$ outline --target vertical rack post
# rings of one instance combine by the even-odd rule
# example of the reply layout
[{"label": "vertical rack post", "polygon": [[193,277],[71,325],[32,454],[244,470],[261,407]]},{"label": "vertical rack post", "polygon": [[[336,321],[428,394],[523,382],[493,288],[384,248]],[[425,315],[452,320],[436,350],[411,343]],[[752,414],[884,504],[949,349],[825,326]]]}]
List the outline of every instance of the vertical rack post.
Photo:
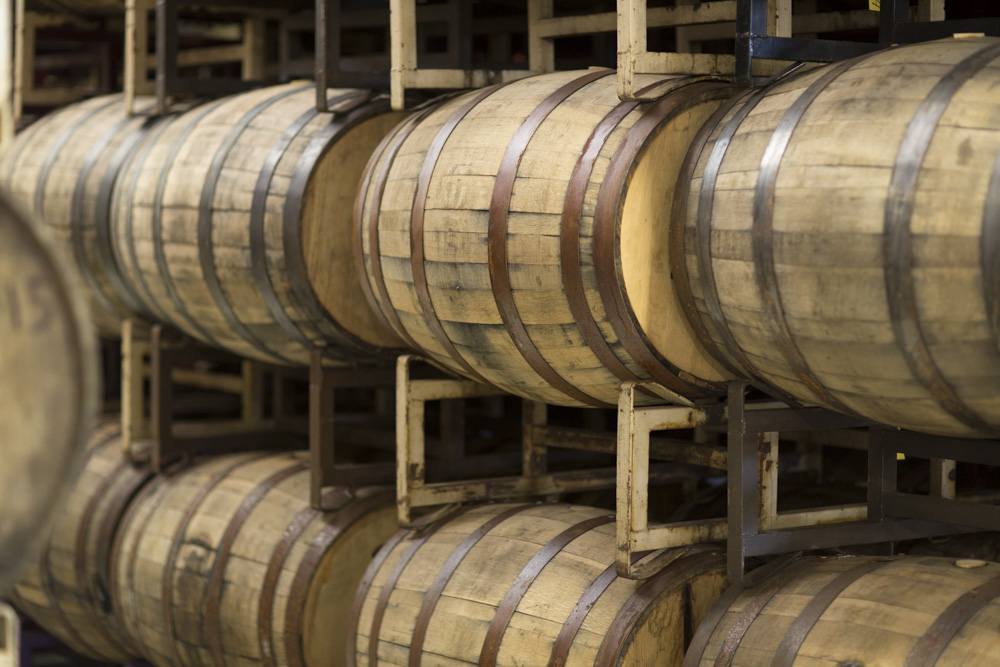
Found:
[{"label": "vertical rack post", "polygon": [[531,72],[538,74],[555,71],[554,44],[553,40],[543,37],[540,28],[540,21],[552,18],[554,10],[553,0],[528,0],[528,65]]},{"label": "vertical rack post", "polygon": [[332,84],[333,72],[338,71],[340,66],[341,36],[339,19],[341,12],[341,0],[316,0],[316,43],[315,47],[316,105],[318,112],[328,112],[327,90]]},{"label": "vertical rack post", "polygon": [[20,650],[20,624],[19,619],[14,609],[4,602],[0,602],[0,667],[20,667],[21,663]]},{"label": "vertical rack post", "polygon": [[178,11],[177,0],[156,0],[156,69],[155,92],[157,100],[157,113],[162,114],[167,112],[169,104],[169,94],[176,88],[177,74],[178,28]]},{"label": "vertical rack post", "polygon": [[[12,79],[13,71],[12,50],[9,43],[5,43],[0,50],[0,150],[4,149],[13,138],[14,134],[13,85]],[[0,35],[13,35],[13,11],[12,0],[0,0]]]},{"label": "vertical rack post", "polygon": [[390,53],[392,65],[390,73],[391,107],[399,111],[405,107],[405,79],[408,72],[415,71],[417,67],[417,41],[415,0],[390,0]]},{"label": "vertical rack post", "polygon": [[28,17],[25,8],[25,0],[15,0],[14,21],[14,34],[13,93],[12,110],[14,121],[18,121],[23,113],[24,95],[25,86],[29,85],[32,81],[34,68],[33,58],[35,51],[35,32],[33,27],[28,25]]},{"label": "vertical rack post", "polygon": [[148,330],[142,330],[142,325],[134,319],[125,319],[122,324],[121,409],[121,427],[123,452],[128,459],[135,460],[135,446],[136,441],[150,437],[145,414],[145,383],[144,360],[149,351]]},{"label": "vertical rack post", "polygon": [[313,507],[320,510],[330,510],[324,504],[324,489],[333,486],[356,486],[391,483],[396,468],[393,462],[355,464],[338,462],[336,454],[335,429],[336,414],[335,393],[338,387],[362,388],[391,386],[394,378],[393,369],[381,367],[375,368],[328,368],[323,363],[323,347],[317,347],[311,350],[309,384],[309,416],[310,488],[310,500]]}]

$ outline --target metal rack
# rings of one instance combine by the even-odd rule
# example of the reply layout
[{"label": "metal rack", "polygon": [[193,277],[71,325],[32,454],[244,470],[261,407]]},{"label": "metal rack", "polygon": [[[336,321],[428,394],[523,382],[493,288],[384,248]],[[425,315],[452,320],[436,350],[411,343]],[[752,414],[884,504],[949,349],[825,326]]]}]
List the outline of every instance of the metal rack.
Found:
[{"label": "metal rack", "polygon": [[944,20],[944,0],[921,0],[914,22],[908,0],[882,0],[878,18],[879,38],[878,43],[857,42],[841,40],[793,38],[789,35],[775,34],[769,30],[770,13],[768,0],[738,0],[735,42],[736,82],[743,87],[752,87],[754,83],[752,71],[756,62],[761,60],[831,62],[859,56],[895,44],[917,42],[948,37],[958,33],[982,33],[1000,36],[1000,18],[961,20]]},{"label": "metal rack", "polygon": [[[735,583],[746,583],[746,559],[806,550],[881,543],[1000,528],[1000,507],[955,497],[955,460],[1000,466],[1000,443],[937,437],[901,431],[816,407],[793,407],[773,401],[747,403],[747,382],[732,382],[725,405],[704,409],[674,408],[635,408],[631,401],[635,387],[623,386],[619,415],[618,553],[617,565],[620,576],[639,576],[631,563],[638,552],[713,541],[727,541],[729,576]],[[649,526],[644,512],[649,500],[643,466],[648,463],[648,433],[653,430],[719,423],[727,424],[726,465],[729,485],[727,518]],[[868,428],[867,502],[786,513],[777,513],[778,436],[780,432],[857,428]],[[931,460],[931,495],[923,496],[897,490],[897,453]],[[713,467],[721,467],[723,457],[719,455]]]},{"label": "metal rack", "polygon": [[[12,112],[13,120],[19,119],[25,106],[54,107],[74,102],[87,95],[111,92],[112,81],[110,45],[102,20],[73,15],[34,12],[26,9],[24,0],[16,0],[13,10],[13,24],[14,44],[13,55]],[[86,72],[86,84],[73,86],[35,86],[36,71],[67,69]],[[56,36],[50,41],[61,44],[75,44],[76,52],[41,54],[38,47],[45,31]],[[9,69],[4,69],[3,78],[9,83]]]},{"label": "metal rack", "polygon": [[[123,322],[122,349],[122,437],[125,456],[132,460],[149,458],[152,468],[159,473],[173,463],[204,454],[213,454],[240,449],[288,449],[290,435],[307,436],[311,471],[310,503],[317,509],[324,509],[324,489],[333,486],[356,486],[391,483],[396,469],[393,463],[353,463],[339,460],[334,434],[337,415],[334,402],[336,388],[391,388],[394,377],[391,367],[331,368],[323,365],[323,348],[313,349],[309,373],[242,359],[240,375],[198,371],[183,368],[197,362],[230,362],[236,359],[232,354],[202,345],[157,324],[149,328],[132,319]],[[174,388],[180,384],[240,395],[240,419],[178,423]],[[286,401],[286,382],[296,379],[309,381],[308,415],[295,415]],[[270,413],[265,419],[264,373],[272,375]],[[140,443],[149,442],[149,452],[140,451]],[[147,376],[150,386],[148,398],[144,387]]]},{"label": "metal rack", "polygon": [[[413,355],[402,355],[397,362],[397,410],[396,423],[397,441],[396,460],[398,521],[405,528],[413,525],[415,508],[466,502],[497,500],[531,496],[552,496],[575,491],[615,488],[621,468],[605,467],[555,472],[549,471],[549,449],[568,449],[595,453],[614,454],[616,447],[615,436],[548,424],[546,405],[523,400],[521,432],[521,475],[515,476],[482,478],[481,471],[490,467],[475,458],[465,458],[462,451],[451,452],[458,467],[481,474],[468,480],[430,483],[426,480],[427,461],[425,449],[424,415],[426,402],[497,395],[499,390],[469,380],[451,379],[413,379],[411,366],[420,359]],[[696,480],[696,471],[689,466],[667,465],[646,466],[646,477],[650,482],[689,485]],[[685,460],[687,443],[659,442],[656,453],[660,459]]]},{"label": "metal rack", "polygon": [[[126,0],[125,28],[125,62],[124,85],[127,111],[132,111],[135,95],[153,93],[157,97],[156,113],[166,113],[172,98],[187,96],[213,96],[237,93],[258,85],[265,77],[265,18],[259,13],[270,5],[259,0],[215,0],[198,4],[211,8],[238,8],[244,15],[241,40],[233,45],[184,50],[179,49],[178,21],[180,17],[180,0]],[[208,65],[238,61],[241,65],[241,76],[239,80],[223,77],[182,77],[179,72],[180,65]],[[149,12],[155,10],[154,27],[156,49],[154,58],[155,78],[151,81],[147,78],[149,34]]]}]

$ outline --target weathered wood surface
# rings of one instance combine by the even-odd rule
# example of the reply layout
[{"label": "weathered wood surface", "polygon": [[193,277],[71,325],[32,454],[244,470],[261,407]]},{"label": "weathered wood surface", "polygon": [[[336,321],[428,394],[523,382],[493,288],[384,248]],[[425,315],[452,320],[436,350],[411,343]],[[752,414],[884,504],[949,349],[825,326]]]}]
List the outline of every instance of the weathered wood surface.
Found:
[{"label": "weathered wood surface", "polygon": [[362,293],[353,255],[351,224],[354,198],[364,166],[376,144],[403,116],[388,111],[388,104],[361,90],[329,90],[331,114],[316,112],[314,87],[301,81],[244,93],[196,107],[156,130],[137,148],[117,183],[112,219],[112,235],[117,258],[126,279],[153,318],[172,324],[197,339],[249,357],[280,364],[308,364],[310,347],[325,343],[332,363],[376,358],[402,343],[376,319]]},{"label": "weathered wood surface", "polygon": [[672,289],[668,256],[668,219],[677,173],[688,145],[703,122],[734,90],[726,84],[688,77],[639,76],[644,95],[662,97],[657,103],[620,103],[612,70],[547,74],[452,98],[413,116],[388,137],[372,158],[359,196],[355,243],[363,248],[366,293],[400,336],[448,369],[525,397],[560,405],[615,405],[621,380],[656,380],[673,391],[690,396],[713,394],[728,375],[700,346],[688,326]]},{"label": "weathered wood surface", "polygon": [[0,194],[0,398],[0,582],[0,594],[7,590],[27,564],[36,557],[49,528],[64,505],[64,498],[79,467],[97,404],[97,352],[81,296],[68,277],[69,269],[38,221],[32,219],[25,210],[11,203],[7,194]]},{"label": "weathered wood surface", "polygon": [[[80,281],[89,297],[90,311],[100,334],[118,338],[122,319],[134,314],[139,304],[126,286],[121,283],[108,234],[109,210],[115,180],[122,165],[138,141],[156,126],[157,121],[144,116],[126,117],[121,94],[93,98],[51,113],[22,131],[0,159],[0,181],[48,225],[67,256],[73,260]],[[140,111],[151,108],[152,100],[138,99],[136,108]]]},{"label": "weathered wood surface", "polygon": [[964,437],[1000,436],[1000,116],[996,87],[1000,84],[1000,41],[992,37],[946,40],[891,49],[853,61],[813,70],[744,97],[707,128],[703,148],[688,157],[696,161],[686,198],[680,195],[674,217],[675,278],[695,327],[735,373],[755,377],[799,399],[908,429]]},{"label": "weathered wood surface", "polygon": [[348,664],[363,667],[378,665],[679,665],[693,629],[727,586],[723,555],[715,549],[696,547],[659,553],[666,567],[652,577],[639,581],[620,578],[615,574],[613,517],[599,509],[559,504],[500,504],[468,507],[417,531],[398,533],[379,551],[359,587],[350,623],[354,643]]},{"label": "weathered wood surface", "polygon": [[685,667],[728,665],[733,667],[829,665],[890,665],[902,667],[973,667],[995,665],[1000,649],[1000,564],[973,560],[921,557],[904,558],[837,557],[804,559],[794,562],[757,587],[727,591],[699,628],[684,662]]},{"label": "weathered wood surface", "polygon": [[70,491],[39,558],[31,564],[13,588],[10,600],[16,608],[77,653],[105,662],[128,663],[141,656],[124,634],[111,606],[109,579],[110,544],[120,520],[133,496],[151,476],[148,468],[135,466],[125,461],[121,445],[120,419],[115,416],[105,418],[96,426],[87,448],[84,465]]},{"label": "weathered wood surface", "polygon": [[247,453],[209,459],[174,474],[157,477],[134,502],[119,531],[112,555],[112,594],[116,610],[128,634],[148,660],[157,665],[311,665],[315,667],[340,664],[346,651],[346,618],[355,589],[373,553],[395,530],[392,492],[366,488],[353,493],[343,488],[328,489],[330,504],[340,508],[323,514],[309,506],[309,476],[304,455]]}]

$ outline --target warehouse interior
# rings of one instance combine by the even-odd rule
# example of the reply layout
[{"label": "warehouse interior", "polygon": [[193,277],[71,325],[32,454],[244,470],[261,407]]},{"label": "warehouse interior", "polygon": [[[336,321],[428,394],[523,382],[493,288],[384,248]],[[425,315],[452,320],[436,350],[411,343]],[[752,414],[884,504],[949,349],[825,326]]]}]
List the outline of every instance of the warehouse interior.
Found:
[{"label": "warehouse interior", "polygon": [[988,0],[242,0],[0,0],[0,667],[123,665],[135,666],[615,665],[1000,666],[1000,10]]}]

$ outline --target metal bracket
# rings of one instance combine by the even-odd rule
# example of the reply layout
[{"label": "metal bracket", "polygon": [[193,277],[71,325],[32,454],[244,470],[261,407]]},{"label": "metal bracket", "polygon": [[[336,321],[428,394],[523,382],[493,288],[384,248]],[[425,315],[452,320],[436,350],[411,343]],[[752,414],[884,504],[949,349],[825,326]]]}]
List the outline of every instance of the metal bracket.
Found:
[{"label": "metal bracket", "polygon": [[449,0],[449,49],[452,53],[449,68],[437,69],[420,68],[418,64],[416,0],[390,0],[390,24],[391,64],[390,77],[391,105],[394,110],[404,110],[406,89],[452,89],[479,88],[498,81],[508,81],[533,75],[528,69],[495,71],[471,69],[471,35],[472,3],[459,0]]},{"label": "metal bracket", "polygon": [[[179,51],[178,23],[180,0],[126,0],[126,13],[124,93],[127,113],[132,113],[136,95],[154,93],[157,99],[156,114],[167,113],[173,98],[177,96],[216,96],[234,94],[257,86],[265,78],[264,53],[265,48],[264,19],[259,15],[247,14],[244,19],[242,41],[231,46],[211,47]],[[223,77],[195,78],[180,77],[179,70],[181,57],[198,64],[238,62],[242,65],[241,80]],[[155,81],[148,80],[148,13],[155,9]],[[244,0],[239,4],[245,7],[260,3]],[[201,5],[223,4],[216,0]]]},{"label": "metal bracket", "polygon": [[317,347],[312,350],[310,359],[309,392],[309,441],[311,484],[310,494],[311,504],[315,509],[326,510],[333,509],[324,505],[324,489],[333,486],[346,486],[351,487],[378,484],[391,484],[395,473],[394,462],[378,463],[338,463],[335,453],[335,390],[340,387],[360,388],[371,387],[391,387],[395,378],[392,367],[356,368],[331,368],[323,365],[323,348]]},{"label": "metal bracket", "polygon": [[[721,404],[705,408],[668,406],[662,407],[636,407],[635,395],[641,385],[632,381],[620,384],[618,413],[617,510],[616,514],[617,534],[616,568],[620,577],[641,578],[642,572],[636,557],[645,551],[725,540],[725,520],[717,520],[682,522],[650,526],[648,521],[650,441],[652,431],[686,429],[712,424],[721,425],[725,419],[725,406]],[[713,452],[711,447],[691,443],[688,450],[677,452],[674,461],[725,469],[728,464],[728,453]]]},{"label": "metal bracket", "polygon": [[[750,557],[859,544],[874,544],[984,530],[1000,530],[1000,508],[955,499],[954,459],[1000,466],[1000,443],[942,438],[901,431],[817,408],[756,410],[745,402],[746,382],[733,382],[729,391],[729,440],[728,574],[735,583],[746,582],[745,561]],[[762,469],[767,451],[761,447],[761,433],[770,432],[860,427],[869,427],[867,503],[768,516],[762,509]],[[897,452],[932,460],[932,494],[926,497],[897,491]],[[776,449],[770,453],[777,468]]]},{"label": "metal bracket", "polygon": [[[1000,18],[985,18],[950,20],[943,20],[945,9],[943,0],[921,1],[919,21],[911,21],[909,0],[884,0],[881,4],[879,39],[881,46],[885,47],[893,44],[910,43],[945,38],[962,33],[982,33],[994,36],[1000,36]],[[931,5],[925,8],[924,4]]]},{"label": "metal bracket", "polygon": [[[197,361],[232,361],[232,355],[167,334],[162,325],[148,326],[132,319],[122,322],[121,398],[122,447],[125,458],[135,462],[149,460],[154,470],[160,472],[172,462],[201,453],[236,447],[262,447],[273,444],[275,425],[283,416],[279,407],[275,405],[273,421],[263,420],[263,365],[250,361],[241,361],[241,375],[201,372],[177,366]],[[241,418],[237,420],[175,424],[174,384],[180,384],[236,394],[241,397]],[[145,385],[147,377],[151,383],[148,400]]]},{"label": "metal bracket", "polygon": [[[775,33],[768,30],[771,10],[768,6],[770,0],[737,0],[735,55],[736,83],[742,87],[749,88],[754,86],[753,73],[755,60],[832,62],[865,54],[882,48],[877,44],[843,41],[795,38],[791,37],[791,21],[786,28]],[[791,18],[791,2],[787,6],[789,19]]]},{"label": "metal bracket", "polygon": [[[622,383],[619,402],[617,547],[616,562],[619,575],[636,579],[643,574],[635,559],[643,552],[713,541],[727,541],[729,577],[736,583],[746,584],[746,558],[857,544],[871,544],[987,529],[1000,530],[1000,508],[955,500],[954,459],[1000,466],[1000,446],[996,443],[938,438],[891,430],[871,422],[813,407],[795,407],[772,401],[746,403],[747,382],[732,382],[727,403],[710,409],[673,407],[637,408],[634,401],[637,384]],[[856,428],[869,428],[868,502],[784,513],[777,513],[778,436],[779,432]],[[647,518],[648,496],[646,470],[650,456],[650,431],[728,423],[728,442],[725,455],[699,459],[689,452],[680,454],[676,460],[728,470],[728,511],[725,519],[650,525]],[[896,491],[896,452],[932,459],[932,495],[927,497]]]},{"label": "metal bracket", "polygon": [[[549,473],[549,448],[556,448],[613,454],[616,448],[615,438],[571,428],[548,426],[546,405],[523,400],[521,432],[521,474],[517,476],[472,479],[468,481],[427,483],[424,420],[426,402],[430,401],[502,395],[500,390],[468,380],[452,379],[412,379],[411,366],[419,357],[404,354],[397,360],[397,498],[398,520],[403,527],[413,526],[413,508],[473,501],[495,500],[531,496],[555,496],[562,493],[616,487],[618,471],[613,467],[595,468]],[[665,465],[651,467],[647,465],[647,477],[654,483],[691,483],[694,478],[692,470],[687,466]],[[671,459],[689,443],[666,442],[658,443],[657,452]],[[490,467],[477,464],[477,457],[460,460],[456,468],[473,472]],[[454,456],[464,456],[464,452],[453,452]],[[688,414],[688,408],[676,408]]]},{"label": "metal bracket", "polygon": [[160,473],[170,464],[181,459],[187,460],[197,454],[242,449],[258,449],[285,445],[275,439],[274,422],[263,421],[263,368],[261,364],[249,361],[241,362],[242,374],[234,383],[223,376],[223,382],[200,381],[189,378],[189,383],[240,393],[242,408],[240,421],[217,421],[193,424],[187,433],[180,433],[174,422],[175,411],[174,388],[180,365],[198,362],[232,360],[232,355],[185,339],[178,342],[170,339],[163,325],[153,325],[149,345],[150,367],[150,432],[152,437],[151,466],[155,472]]},{"label": "metal bracket", "polygon": [[[113,74],[111,59],[111,45],[102,20],[74,15],[41,13],[25,10],[25,0],[15,0],[12,29],[0,33],[6,36],[14,34],[13,77],[10,127],[12,132],[14,122],[20,119],[24,106],[55,107],[72,103],[90,95],[112,92]],[[89,84],[75,87],[35,86],[36,70],[45,67],[64,69],[89,69]],[[39,29],[60,30],[63,34],[58,41],[77,44],[80,49],[67,53],[37,54]],[[2,78],[9,81],[11,68],[3,69]],[[4,56],[10,62],[8,53]]]}]

